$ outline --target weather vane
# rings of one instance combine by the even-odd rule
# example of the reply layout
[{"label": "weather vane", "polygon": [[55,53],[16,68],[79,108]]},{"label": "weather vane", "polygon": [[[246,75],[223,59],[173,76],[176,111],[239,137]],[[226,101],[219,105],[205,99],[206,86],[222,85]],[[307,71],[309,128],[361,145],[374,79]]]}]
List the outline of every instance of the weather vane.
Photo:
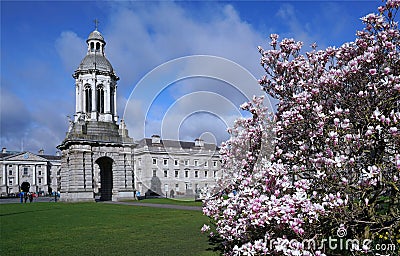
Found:
[{"label": "weather vane", "polygon": [[97,18],[94,20],[95,26],[95,30],[97,31],[98,30],[98,26],[99,22]]}]

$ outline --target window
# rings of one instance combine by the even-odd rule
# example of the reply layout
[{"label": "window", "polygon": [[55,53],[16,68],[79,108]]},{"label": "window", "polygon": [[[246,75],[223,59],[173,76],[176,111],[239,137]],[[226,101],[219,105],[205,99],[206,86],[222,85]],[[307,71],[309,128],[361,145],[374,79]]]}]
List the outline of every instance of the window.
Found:
[{"label": "window", "polygon": [[174,160],[174,165],[177,166],[179,165],[179,160]]},{"label": "window", "polygon": [[208,161],[205,161],[204,166],[204,167],[208,167]]},{"label": "window", "polygon": [[198,178],[198,171],[195,171],[195,178]]},{"label": "window", "polygon": [[175,173],[175,178],[178,178],[179,174],[179,171],[176,170]]},{"label": "window", "polygon": [[152,160],[153,165],[156,165],[157,164],[157,160],[158,159],[154,158]]},{"label": "window", "polygon": [[12,165],[8,165],[9,168],[12,168]]},{"label": "window", "polygon": [[168,171],[166,170],[164,170],[164,177],[167,177],[168,175]]},{"label": "window", "polygon": [[179,189],[179,184],[175,184],[175,189],[178,193]]},{"label": "window", "polygon": [[185,162],[185,166],[188,166],[189,164],[189,160],[185,160],[184,164]]},{"label": "window", "polygon": [[185,177],[188,178],[189,176],[189,171],[187,169],[185,172]]},{"label": "window", "polygon": [[24,167],[23,170],[23,175],[28,175],[28,167]]},{"label": "window", "polygon": [[163,163],[165,167],[166,166],[168,165],[168,159],[163,159]]},{"label": "window", "polygon": [[217,165],[217,161],[213,161],[213,167],[216,167]]},{"label": "window", "polygon": [[9,175],[13,175],[13,171],[11,170],[9,170]]},{"label": "window", "polygon": [[38,173],[39,177],[40,176],[42,175],[42,171],[39,170]]},{"label": "window", "polygon": [[41,184],[42,182],[42,178],[38,178],[38,183]]},{"label": "window", "polygon": [[207,179],[208,175],[208,171],[205,171],[204,175]]},{"label": "window", "polygon": [[194,166],[198,166],[198,160],[194,160]]},{"label": "window", "polygon": [[104,113],[104,90],[102,85],[97,88],[97,111],[100,113]]},{"label": "window", "polygon": [[153,177],[156,177],[157,175],[157,170],[153,170]]},{"label": "window", "polygon": [[217,171],[214,171],[214,177],[217,177]]},{"label": "window", "polygon": [[138,160],[138,165],[141,166],[142,162],[140,157]]},{"label": "window", "polygon": [[85,88],[85,112],[87,113],[91,112],[92,104],[92,91],[90,85],[86,85]]},{"label": "window", "polygon": [[13,179],[11,177],[9,180],[9,185],[12,186],[13,184]]}]

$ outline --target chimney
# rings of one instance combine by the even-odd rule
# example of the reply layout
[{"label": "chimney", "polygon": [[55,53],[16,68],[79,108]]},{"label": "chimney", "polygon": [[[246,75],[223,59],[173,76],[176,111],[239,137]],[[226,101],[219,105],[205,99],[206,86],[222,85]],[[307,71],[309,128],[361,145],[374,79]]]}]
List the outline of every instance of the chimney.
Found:
[{"label": "chimney", "polygon": [[160,136],[158,135],[153,135],[151,136],[152,142],[152,144],[160,144],[161,143]]},{"label": "chimney", "polygon": [[2,153],[6,153],[7,151],[5,147],[2,148]]},{"label": "chimney", "polygon": [[198,138],[196,139],[195,140],[195,147],[202,147],[200,148],[204,147],[204,141],[202,139]]},{"label": "chimney", "polygon": [[44,155],[44,149],[40,149],[38,152],[39,155]]}]

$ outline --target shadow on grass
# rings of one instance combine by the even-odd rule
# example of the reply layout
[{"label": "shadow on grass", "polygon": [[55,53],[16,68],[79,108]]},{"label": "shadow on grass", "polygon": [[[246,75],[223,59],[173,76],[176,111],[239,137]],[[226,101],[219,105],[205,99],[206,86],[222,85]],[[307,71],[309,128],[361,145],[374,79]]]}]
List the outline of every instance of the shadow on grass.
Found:
[{"label": "shadow on grass", "polygon": [[207,236],[209,237],[208,241],[210,246],[211,247],[207,249],[207,251],[211,251],[219,253],[219,255],[222,255],[223,253],[223,240],[220,238],[216,236]]},{"label": "shadow on grass", "polygon": [[[43,209],[40,209],[36,210],[28,210],[24,211],[16,212],[1,214],[0,213],[0,217],[9,216],[22,214],[34,212],[38,212],[49,211],[44,209]],[[58,210],[57,208],[54,209]]]}]

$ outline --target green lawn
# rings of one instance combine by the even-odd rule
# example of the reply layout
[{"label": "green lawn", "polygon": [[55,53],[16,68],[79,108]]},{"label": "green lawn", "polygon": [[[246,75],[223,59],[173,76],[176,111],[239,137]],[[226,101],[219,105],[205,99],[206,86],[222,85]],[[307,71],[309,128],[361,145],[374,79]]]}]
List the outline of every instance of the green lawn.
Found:
[{"label": "green lawn", "polygon": [[0,204],[0,227],[1,231],[0,242],[0,255],[148,255],[217,255],[212,249],[208,242],[208,237],[200,232],[201,226],[209,220],[199,211],[188,211],[147,207],[141,207],[96,203],[35,203],[31,204]]},{"label": "green lawn", "polygon": [[164,204],[182,205],[187,206],[197,206],[201,207],[202,206],[202,202],[200,201],[194,201],[194,199],[179,199],[161,198],[154,198],[150,199],[145,199],[137,201],[137,200],[133,202],[141,203],[145,203]]}]

